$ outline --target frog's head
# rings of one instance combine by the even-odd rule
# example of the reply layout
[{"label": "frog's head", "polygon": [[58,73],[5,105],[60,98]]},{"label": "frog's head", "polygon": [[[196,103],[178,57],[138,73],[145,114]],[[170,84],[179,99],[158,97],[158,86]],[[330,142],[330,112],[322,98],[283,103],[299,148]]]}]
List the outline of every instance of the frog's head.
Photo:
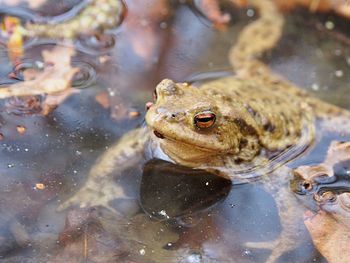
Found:
[{"label": "frog's head", "polygon": [[238,133],[237,126],[228,120],[229,113],[211,96],[203,93],[200,89],[184,83],[175,83],[171,80],[165,79],[155,88],[155,103],[148,110],[146,117],[146,121],[153,134],[153,139],[158,140],[163,151],[171,158],[176,161],[184,163],[189,162],[203,161],[210,158],[214,155],[235,154],[238,150],[239,138],[233,134]]},{"label": "frog's head", "polygon": [[330,214],[336,219],[341,222],[349,224],[350,222],[350,194],[349,192],[339,193],[338,194],[334,192],[328,191],[327,191],[320,194],[314,196],[314,198],[320,206],[322,210],[323,210]]}]

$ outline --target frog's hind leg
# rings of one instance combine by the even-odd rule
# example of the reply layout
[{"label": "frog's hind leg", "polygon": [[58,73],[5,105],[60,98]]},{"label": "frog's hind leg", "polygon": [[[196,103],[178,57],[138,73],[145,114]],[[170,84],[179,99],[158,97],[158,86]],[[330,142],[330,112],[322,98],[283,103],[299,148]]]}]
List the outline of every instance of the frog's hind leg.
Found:
[{"label": "frog's hind leg", "polygon": [[295,236],[296,234],[294,229],[289,231],[284,229],[283,229],[278,239],[276,240],[269,241],[263,242],[247,242],[246,241],[245,246],[249,248],[260,249],[264,249],[271,250],[271,253],[265,262],[266,263],[272,263],[277,262],[278,259],[284,254],[289,251],[296,249],[300,244],[299,242],[294,239],[296,238],[291,238],[291,236]]},{"label": "frog's hind leg", "polygon": [[281,37],[284,23],[284,19],[282,14],[280,14],[276,5],[273,0],[249,0],[248,2],[252,7],[256,8],[259,13],[259,18],[244,28],[240,34],[236,43],[231,49],[229,53],[229,60],[231,65],[236,72],[236,73],[250,76],[258,74],[265,74],[267,70],[269,76],[270,72],[265,64],[259,61],[259,57],[265,52],[273,48],[277,43]]},{"label": "frog's hind leg", "polygon": [[111,147],[98,159],[89,172],[85,185],[80,189],[71,197],[62,203],[58,208],[58,210],[63,210],[73,205],[78,205],[82,207],[96,206],[100,205],[108,208],[112,208],[109,203],[111,199],[125,196],[122,186],[113,180],[113,177],[119,176],[128,169],[138,165],[143,156],[144,146],[148,138],[148,131],[144,128],[140,128],[127,133],[115,144]]},{"label": "frog's hind leg", "polygon": [[266,263],[272,263],[277,262],[278,258],[284,254],[286,252],[290,250],[290,248],[294,246],[294,245],[291,240],[284,241],[278,240],[273,240],[275,241],[259,242],[249,242],[245,243],[245,246],[250,248],[271,250],[272,252],[271,253],[265,262]]},{"label": "frog's hind leg", "polygon": [[112,178],[108,179],[109,178],[92,178],[87,181],[84,186],[80,189],[71,197],[67,200],[62,203],[58,208],[59,211],[66,209],[72,206],[76,205],[82,208],[84,207],[101,206],[114,210],[112,206],[110,205],[111,197],[115,197],[116,198],[125,196],[123,188],[112,180]]},{"label": "frog's hind leg", "polygon": [[271,250],[271,253],[267,259],[265,263],[272,263],[276,262],[281,256],[287,252],[295,249],[300,246],[301,242],[302,233],[307,233],[306,229],[303,228],[303,224],[301,221],[297,220],[298,217],[295,209],[292,208],[287,211],[280,212],[280,219],[282,226],[282,230],[278,238],[275,240],[263,242],[248,242],[244,245],[249,248],[264,249]]},{"label": "frog's hind leg", "polygon": [[296,198],[289,188],[289,169],[286,167],[278,169],[278,174],[272,174],[265,177],[262,181],[266,190],[272,194],[275,199],[282,228],[280,235],[276,240],[265,242],[248,242],[244,244],[250,248],[265,249],[269,249],[272,251],[266,262],[271,263],[275,262],[284,254],[295,249],[300,246],[301,242],[304,242],[305,237],[304,233],[308,233],[302,221],[302,209]]}]

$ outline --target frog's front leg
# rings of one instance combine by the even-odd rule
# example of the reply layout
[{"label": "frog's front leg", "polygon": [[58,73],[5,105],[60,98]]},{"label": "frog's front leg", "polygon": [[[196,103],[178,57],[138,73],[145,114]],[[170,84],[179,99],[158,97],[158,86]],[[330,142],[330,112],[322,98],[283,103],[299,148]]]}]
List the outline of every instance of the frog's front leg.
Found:
[{"label": "frog's front leg", "polygon": [[304,235],[303,233],[307,233],[306,229],[302,221],[302,209],[297,199],[291,191],[288,184],[289,180],[285,175],[290,175],[288,168],[285,167],[282,172],[277,175],[273,174],[268,177],[263,179],[268,192],[272,194],[275,199],[279,215],[282,228],[280,235],[276,240],[264,242],[248,242],[244,244],[249,248],[268,249],[272,251],[269,257],[267,258],[266,263],[271,263],[275,262],[286,252],[296,249],[302,242]]},{"label": "frog's front leg", "polygon": [[113,177],[120,175],[126,170],[133,167],[138,164],[143,157],[145,144],[149,137],[148,130],[145,128],[139,128],[126,133],[120,140],[106,151],[97,160],[90,170],[86,183],[74,195],[64,202],[58,207],[58,210],[62,210],[74,205],[78,205],[82,207],[96,206],[100,205],[109,208],[113,210],[109,203],[112,199],[125,196],[122,187],[113,181]]}]

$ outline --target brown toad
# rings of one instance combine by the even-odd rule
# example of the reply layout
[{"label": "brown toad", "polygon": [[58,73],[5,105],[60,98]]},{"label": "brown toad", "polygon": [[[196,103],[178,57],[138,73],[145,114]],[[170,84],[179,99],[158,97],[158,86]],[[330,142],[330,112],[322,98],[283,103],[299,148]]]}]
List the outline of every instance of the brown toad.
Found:
[{"label": "brown toad", "polygon": [[163,80],[156,88],[156,100],[146,114],[147,128],[141,128],[124,135],[120,141],[106,151],[92,168],[86,183],[74,196],[63,204],[61,209],[73,204],[82,206],[101,205],[112,208],[109,204],[110,199],[123,194],[123,189],[108,176],[117,169],[119,173],[136,164],[146,155],[165,158],[177,163],[195,168],[207,169],[219,175],[231,178],[234,183],[248,182],[250,178],[268,173],[272,175],[262,177],[261,181],[264,187],[274,196],[278,207],[283,229],[278,240],[266,243],[246,244],[250,246],[273,249],[267,262],[273,262],[286,251],[296,248],[299,244],[298,235],[304,228],[295,229],[301,219],[295,215],[303,213],[288,186],[290,170],[285,164],[303,153],[308,147],[313,145],[316,137],[314,132],[317,124],[319,135],[324,130],[332,128],[338,133],[349,131],[350,116],[349,112],[315,99],[302,90],[271,72],[257,57],[265,51],[275,46],[281,35],[284,19],[271,0],[253,0],[249,2],[259,11],[261,17],[244,28],[229,54],[229,59],[236,75],[206,82],[197,86],[186,83],[175,83],[170,80]]}]

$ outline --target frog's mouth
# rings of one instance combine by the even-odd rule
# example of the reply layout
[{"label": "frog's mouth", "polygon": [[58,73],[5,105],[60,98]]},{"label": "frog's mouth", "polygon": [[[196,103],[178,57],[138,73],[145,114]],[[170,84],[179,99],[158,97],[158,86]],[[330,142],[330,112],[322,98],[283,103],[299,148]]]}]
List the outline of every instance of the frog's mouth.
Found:
[{"label": "frog's mouth", "polygon": [[158,138],[160,139],[164,139],[165,138],[164,135],[156,130],[153,130],[154,135]]},{"label": "frog's mouth", "polygon": [[[175,139],[162,133],[155,129],[153,129],[153,135],[159,139],[160,139],[160,145],[164,147],[161,148],[168,148],[169,145],[173,146],[170,148],[182,148],[183,152],[185,150],[189,151],[204,152],[208,157],[208,154],[211,155],[213,154],[218,155],[218,150],[201,146],[199,146],[193,143],[193,144],[187,141],[179,139]],[[178,145],[178,147],[175,146]]]}]

